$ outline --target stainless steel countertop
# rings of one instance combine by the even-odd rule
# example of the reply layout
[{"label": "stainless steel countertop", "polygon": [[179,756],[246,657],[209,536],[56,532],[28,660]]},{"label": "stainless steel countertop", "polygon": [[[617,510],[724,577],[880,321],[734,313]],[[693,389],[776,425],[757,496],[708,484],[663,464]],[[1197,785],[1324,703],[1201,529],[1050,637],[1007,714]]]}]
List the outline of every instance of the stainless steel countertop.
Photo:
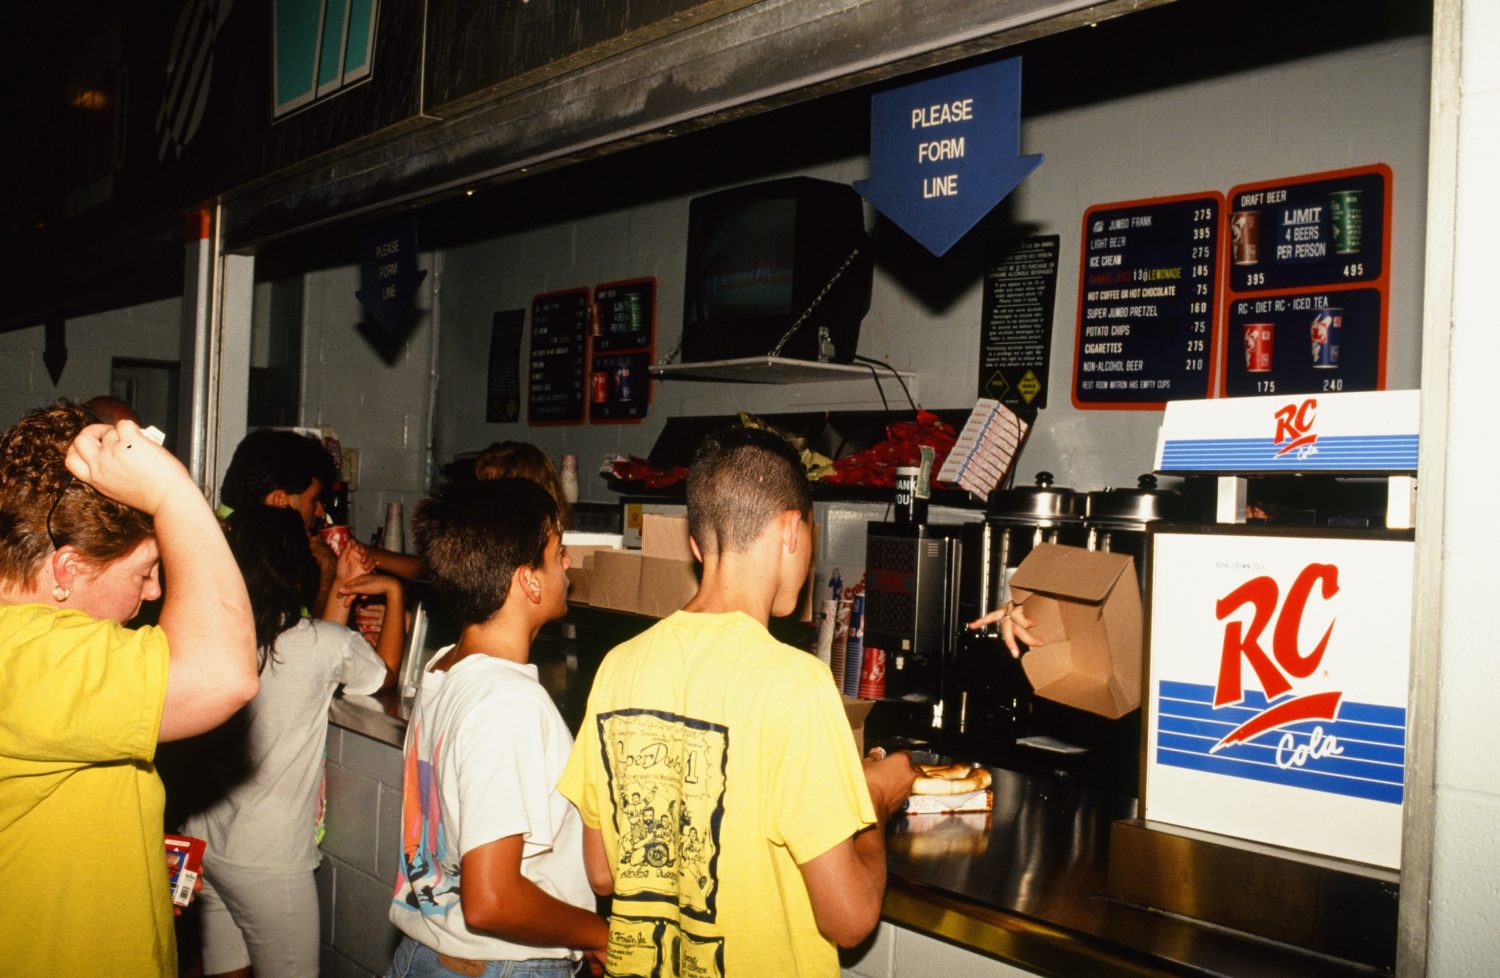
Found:
[{"label": "stainless steel countertop", "polygon": [[1206,975],[1239,978],[1285,978],[1378,975],[1380,971],[1113,901],[1105,896],[1110,824],[1135,815],[1135,799],[1087,787],[1078,782],[991,768],[995,809],[989,814],[903,816],[892,820],[887,833],[889,879],[883,912],[888,919],[1046,974],[1092,978],[1121,975]]},{"label": "stainless steel countertop", "polygon": [[[1105,896],[1110,823],[1135,815],[1135,799],[1065,779],[992,767],[994,810],[988,814],[900,816],[890,822],[887,835],[889,879],[882,913],[887,919],[1046,975],[1087,977],[1184,975],[1247,978],[1328,978],[1380,975],[1380,971],[1114,901]],[[410,703],[389,691],[374,697],[335,698],[330,722],[400,749]]]}]

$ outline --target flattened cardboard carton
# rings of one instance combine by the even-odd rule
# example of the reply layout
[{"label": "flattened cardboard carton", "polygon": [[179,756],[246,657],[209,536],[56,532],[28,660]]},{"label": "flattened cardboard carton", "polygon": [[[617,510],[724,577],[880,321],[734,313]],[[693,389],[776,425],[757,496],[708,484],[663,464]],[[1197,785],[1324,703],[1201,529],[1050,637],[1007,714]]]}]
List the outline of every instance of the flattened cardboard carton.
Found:
[{"label": "flattened cardboard carton", "polygon": [[641,569],[641,555],[638,551],[615,550],[600,550],[591,555],[592,565],[589,571],[588,591],[590,604],[597,607],[626,611],[635,611],[638,597]]},{"label": "flattened cardboard carton", "polygon": [[642,516],[641,534],[642,552],[644,556],[682,560],[691,563],[695,561],[690,542],[687,517],[682,516],[647,513]]},{"label": "flattened cardboard carton", "polygon": [[687,519],[682,516],[647,513],[642,516],[641,534],[642,544],[638,591],[635,610],[642,614],[655,617],[666,617],[684,606],[698,590],[698,577],[689,539]]},{"label": "flattened cardboard carton", "polygon": [[842,698],[847,717],[849,721],[859,755],[863,757],[865,752],[864,739],[864,727],[866,719],[874,705],[874,700],[864,700],[844,695]]},{"label": "flattened cardboard carton", "polygon": [[1030,630],[1045,642],[1022,656],[1021,665],[1038,696],[1115,720],[1140,706],[1143,635],[1141,600],[1131,556],[1042,543],[1031,551],[1011,578],[1012,598],[1037,625]]},{"label": "flattened cardboard carton", "polygon": [[582,604],[590,604],[590,585],[593,568],[593,555],[599,551],[613,549],[605,546],[568,544],[567,549],[571,564],[567,575],[569,583],[568,599],[572,602]]}]

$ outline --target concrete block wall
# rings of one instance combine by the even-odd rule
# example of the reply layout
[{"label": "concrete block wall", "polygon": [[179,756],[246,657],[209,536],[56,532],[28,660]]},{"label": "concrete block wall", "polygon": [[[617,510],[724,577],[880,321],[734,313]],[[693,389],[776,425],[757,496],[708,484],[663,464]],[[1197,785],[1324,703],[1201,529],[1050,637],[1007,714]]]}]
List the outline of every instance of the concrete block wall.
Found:
[{"label": "concrete block wall", "polygon": [[842,978],[995,978],[1019,978],[1033,973],[930,936],[883,920],[872,937],[859,947],[841,953]]},{"label": "concrete block wall", "polygon": [[321,972],[324,978],[376,978],[383,975],[401,935],[388,921],[401,844],[402,755],[400,749],[339,727],[330,727],[327,745],[327,781],[326,834],[322,845],[323,861],[316,874],[320,902]]},{"label": "concrete block wall", "polygon": [[53,384],[43,361],[44,331],[42,325],[0,334],[0,428],[8,427],[26,411],[61,397],[81,399],[109,393],[112,361],[116,356],[173,361],[179,358],[180,299],[170,299],[65,321],[65,334],[68,357],[58,385]]},{"label": "concrete block wall", "polygon": [[360,269],[354,265],[307,275],[304,284],[302,424],[313,426],[334,427],[343,445],[360,450],[360,480],[351,498],[354,533],[364,541],[385,522],[387,503],[402,502],[406,518],[429,486],[434,325],[433,302],[440,271],[437,257],[423,253],[418,266],[430,271],[416,299],[412,326],[393,361],[387,361],[363,333],[366,314],[354,294],[360,289]]}]

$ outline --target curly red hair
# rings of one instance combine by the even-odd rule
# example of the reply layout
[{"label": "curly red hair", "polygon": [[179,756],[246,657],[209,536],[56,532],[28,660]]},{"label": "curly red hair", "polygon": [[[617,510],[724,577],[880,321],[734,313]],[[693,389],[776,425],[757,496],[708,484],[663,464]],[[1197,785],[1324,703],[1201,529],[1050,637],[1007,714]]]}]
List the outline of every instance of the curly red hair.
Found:
[{"label": "curly red hair", "polygon": [[32,587],[44,561],[53,548],[53,537],[59,547],[71,544],[86,560],[101,566],[130,553],[154,532],[150,516],[105,496],[83,482],[72,479],[64,464],[68,448],[81,429],[97,421],[84,406],[60,399],[47,406],[29,412],[0,438],[0,581],[13,586]]}]

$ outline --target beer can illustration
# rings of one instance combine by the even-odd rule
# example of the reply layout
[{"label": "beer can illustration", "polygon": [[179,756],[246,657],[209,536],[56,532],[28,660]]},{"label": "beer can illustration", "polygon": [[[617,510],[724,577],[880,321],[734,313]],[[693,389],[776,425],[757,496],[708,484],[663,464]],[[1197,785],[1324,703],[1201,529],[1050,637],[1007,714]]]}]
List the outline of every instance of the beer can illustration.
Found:
[{"label": "beer can illustration", "polygon": [[1335,254],[1353,254],[1362,251],[1362,190],[1343,190],[1334,192],[1330,196],[1331,233]]},{"label": "beer can illustration", "polygon": [[616,393],[617,399],[624,404],[632,401],[634,396],[633,385],[633,369],[628,366],[623,366],[616,369],[615,373]]},{"label": "beer can illustration", "polygon": [[1231,214],[1230,222],[1232,253],[1233,262],[1238,265],[1250,265],[1257,264],[1259,260],[1259,211],[1236,211]]},{"label": "beer can illustration", "polygon": [[1342,319],[1343,309],[1330,307],[1320,310],[1313,319],[1310,328],[1311,352],[1314,367],[1320,369],[1333,369],[1339,366]]},{"label": "beer can illustration", "polygon": [[1274,337],[1274,323],[1245,323],[1244,330],[1245,363],[1247,372],[1256,373],[1270,372],[1272,364]]},{"label": "beer can illustration", "polygon": [[609,389],[609,373],[600,371],[596,371],[591,374],[592,403],[601,404],[607,402]]}]

